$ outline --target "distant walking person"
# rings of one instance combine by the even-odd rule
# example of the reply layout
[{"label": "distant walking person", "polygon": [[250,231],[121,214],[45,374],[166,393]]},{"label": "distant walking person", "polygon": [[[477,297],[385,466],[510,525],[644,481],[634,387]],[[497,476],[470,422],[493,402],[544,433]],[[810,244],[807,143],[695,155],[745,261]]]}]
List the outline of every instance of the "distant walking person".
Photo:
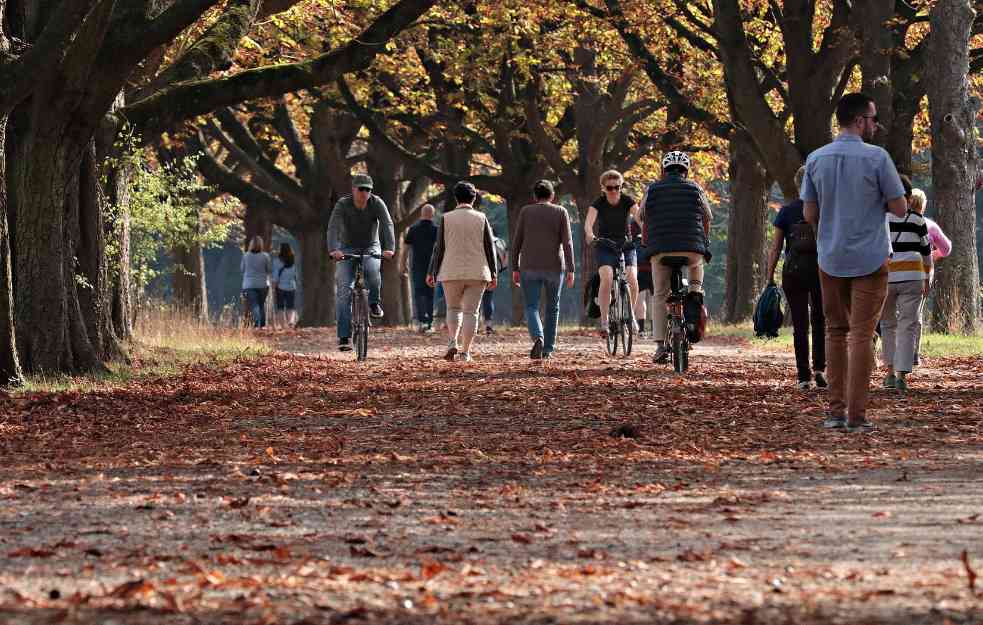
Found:
[{"label": "distant walking person", "polygon": [[[495,303],[494,299],[495,291],[493,288],[487,288],[482,297],[481,310],[483,318],[485,322],[485,335],[491,335],[494,333],[494,325]],[[495,248],[499,274],[506,270],[508,266],[508,253],[507,246],[504,240],[496,236],[493,240]]]},{"label": "distant walking person", "polygon": [[833,142],[808,155],[801,192],[806,220],[817,227],[817,250],[826,326],[829,387],[829,413],[823,423],[823,427],[851,432],[870,432],[874,426],[865,416],[873,358],[873,333],[883,308],[888,286],[888,263],[892,251],[884,210],[903,218],[907,210],[904,188],[891,158],[884,149],[864,142],[871,140],[877,128],[877,111],[873,99],[859,92],[842,96],[835,113],[841,131]]},{"label": "distant walking person", "polygon": [[273,259],[272,280],[274,291],[275,315],[277,323],[291,327],[296,324],[295,296],[297,287],[297,273],[294,253],[289,243],[282,242],[277,257]]},{"label": "distant walking person", "polygon": [[478,192],[472,183],[461,181],[454,186],[453,192],[457,205],[455,210],[445,213],[440,224],[427,279],[428,284],[433,288],[438,280],[442,283],[447,303],[448,347],[444,357],[448,360],[454,360],[460,353],[459,360],[471,361],[471,346],[477,329],[479,309],[483,292],[488,287],[495,288],[498,270],[491,227],[485,215],[473,207]]},{"label": "distant walking person", "polygon": [[[534,342],[530,352],[531,359],[549,358],[555,350],[561,291],[565,273],[567,287],[572,289],[575,279],[575,267],[569,218],[565,209],[553,203],[554,195],[553,184],[542,179],[534,185],[533,194],[536,202],[521,208],[511,247],[510,263],[513,268],[513,281],[517,286],[521,285],[525,302],[525,314],[529,333]],[[541,293],[546,291],[545,327],[539,311]]]},{"label": "distant walking person", "polygon": [[266,300],[269,288],[269,279],[272,271],[271,260],[268,254],[263,251],[263,238],[257,235],[251,239],[247,252],[243,255],[240,266],[243,275],[242,282],[242,290],[255,328],[266,327]]},{"label": "distant walking person", "polygon": [[[921,325],[921,310],[924,299],[928,294],[933,263],[929,234],[925,219],[918,213],[909,209],[905,216],[888,215],[892,253],[889,263],[888,290],[881,318],[881,329],[883,342],[882,357],[887,373],[883,383],[884,387],[907,391],[907,375],[912,371]],[[906,177],[902,177],[906,198],[910,203],[912,187]]]},{"label": "distant walking person", "polygon": [[[402,248],[400,265],[404,274],[409,274],[413,291],[413,298],[418,324],[416,329],[420,332],[432,332],[435,288],[427,284],[427,277],[434,247],[437,239],[438,228],[434,221],[435,208],[430,204],[424,204],[421,208],[420,217],[416,224],[410,227],[404,237],[405,248]],[[411,265],[408,256],[412,259]]]},{"label": "distant walking person", "polygon": [[[774,273],[783,248],[785,252],[782,275],[782,288],[789,306],[792,318],[794,346],[799,389],[809,389],[813,380],[818,388],[826,388],[828,384],[825,375],[826,361],[825,338],[825,328],[815,232],[813,226],[804,220],[802,199],[795,198],[792,202],[782,207],[774,221],[774,239],[769,257],[768,272],[769,283],[774,284]],[[795,176],[796,189],[800,189],[806,168],[800,167]],[[812,334],[812,367],[810,368],[810,325]]]},{"label": "distant walking person", "polygon": [[[330,218],[327,235],[330,254],[338,262],[335,273],[337,333],[340,351],[351,351],[351,299],[355,276],[354,260],[341,261],[345,254],[380,254],[385,258],[393,258],[395,246],[394,228],[388,209],[382,199],[372,193],[373,183],[371,176],[362,174],[352,176],[352,194],[343,196],[336,204]],[[384,315],[381,303],[381,262],[374,258],[364,258],[363,262],[365,278],[369,292],[370,317],[378,319]]]},{"label": "distant walking person", "polygon": [[[925,216],[932,252],[933,267],[929,275],[929,287],[934,283],[935,263],[941,259],[950,255],[952,248],[951,241],[936,222]],[[913,211],[924,217],[927,201],[925,192],[915,187],[909,200],[909,207]],[[921,322],[917,327],[915,353],[913,359],[913,365],[918,366],[920,360],[919,353],[922,328]],[[924,313],[924,304],[920,310]]]}]

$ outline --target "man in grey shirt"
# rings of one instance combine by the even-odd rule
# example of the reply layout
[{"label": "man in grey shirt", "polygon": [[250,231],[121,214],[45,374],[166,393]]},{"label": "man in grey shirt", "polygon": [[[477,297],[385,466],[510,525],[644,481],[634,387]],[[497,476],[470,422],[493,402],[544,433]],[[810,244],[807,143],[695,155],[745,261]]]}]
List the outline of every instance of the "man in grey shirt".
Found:
[{"label": "man in grey shirt", "polygon": [[[344,196],[335,204],[328,226],[327,237],[331,257],[338,261],[335,274],[337,334],[341,351],[351,351],[350,339],[351,331],[351,301],[355,270],[354,261],[341,261],[345,254],[380,254],[385,258],[393,258],[395,246],[394,226],[388,210],[382,199],[372,193],[373,181],[369,175],[358,174],[352,177],[352,194]],[[381,262],[374,258],[364,258],[364,273],[369,292],[370,316],[380,319],[384,314],[381,305]]]},{"label": "man in grey shirt", "polygon": [[852,93],[844,96],[837,105],[836,116],[841,131],[834,141],[808,155],[801,191],[805,219],[817,228],[817,246],[826,328],[829,392],[829,413],[823,424],[826,428],[868,433],[874,426],[865,418],[870,375],[873,365],[873,334],[884,304],[888,283],[887,261],[892,253],[885,211],[904,217],[907,208],[902,183],[890,156],[884,149],[868,143],[878,128],[875,102],[866,94]]}]

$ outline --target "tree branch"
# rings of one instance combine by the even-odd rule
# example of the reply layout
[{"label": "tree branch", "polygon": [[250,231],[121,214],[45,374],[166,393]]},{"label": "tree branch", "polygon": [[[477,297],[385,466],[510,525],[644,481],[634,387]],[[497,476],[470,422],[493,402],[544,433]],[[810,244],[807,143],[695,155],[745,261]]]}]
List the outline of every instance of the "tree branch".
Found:
[{"label": "tree branch", "polygon": [[315,167],[313,160],[307,151],[288,108],[285,98],[281,97],[277,101],[274,113],[274,125],[279,133],[284,139],[299,179],[307,186],[312,182],[312,173]]},{"label": "tree branch", "polygon": [[122,111],[122,116],[147,134],[163,131],[179,122],[226,106],[261,97],[275,97],[291,91],[315,87],[335,81],[344,74],[367,67],[388,42],[434,5],[437,0],[400,0],[349,44],[306,62],[265,67],[244,71],[225,78],[178,84],[133,104]]}]

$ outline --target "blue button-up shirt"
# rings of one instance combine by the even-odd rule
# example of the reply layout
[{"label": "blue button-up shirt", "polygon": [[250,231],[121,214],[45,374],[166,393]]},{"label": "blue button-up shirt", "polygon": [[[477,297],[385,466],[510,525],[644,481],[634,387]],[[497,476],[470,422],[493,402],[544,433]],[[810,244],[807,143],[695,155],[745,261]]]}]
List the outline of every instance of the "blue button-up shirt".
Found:
[{"label": "blue button-up shirt", "polygon": [[887,201],[904,196],[904,190],[897,170],[888,153],[880,147],[866,143],[858,136],[842,132],[832,143],[814,151],[808,156],[800,194],[803,201],[817,203],[819,208],[819,221],[817,235],[818,259],[820,268],[829,275],[837,277],[856,277],[870,274],[878,270],[890,256],[891,248],[886,215]]}]

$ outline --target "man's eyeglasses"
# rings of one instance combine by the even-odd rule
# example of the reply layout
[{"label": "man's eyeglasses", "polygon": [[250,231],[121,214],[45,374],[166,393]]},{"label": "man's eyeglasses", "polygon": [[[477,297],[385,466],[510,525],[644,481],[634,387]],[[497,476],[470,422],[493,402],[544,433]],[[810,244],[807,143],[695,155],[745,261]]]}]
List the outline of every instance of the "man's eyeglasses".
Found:
[{"label": "man's eyeglasses", "polygon": [[372,187],[367,187],[361,186],[356,188],[358,189],[358,190],[365,193],[368,193],[372,191]]},{"label": "man's eyeglasses", "polygon": [[618,191],[622,188],[621,187],[620,185],[606,185],[605,188],[608,191]]}]

